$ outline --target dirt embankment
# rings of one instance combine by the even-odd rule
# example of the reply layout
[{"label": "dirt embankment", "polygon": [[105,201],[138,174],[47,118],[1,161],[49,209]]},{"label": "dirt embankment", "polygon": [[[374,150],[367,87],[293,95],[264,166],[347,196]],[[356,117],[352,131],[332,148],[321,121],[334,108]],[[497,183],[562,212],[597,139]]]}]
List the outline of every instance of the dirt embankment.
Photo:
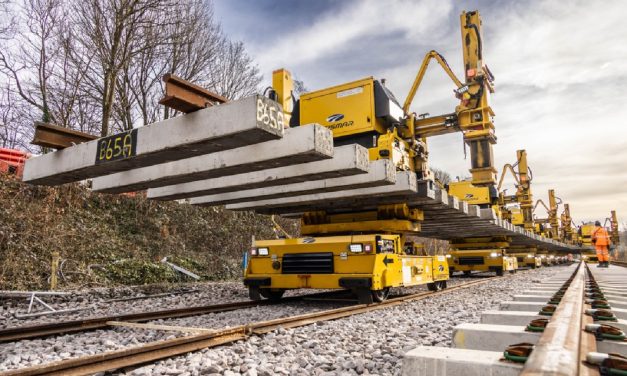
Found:
[{"label": "dirt embankment", "polygon": [[[6,176],[0,176],[0,289],[42,289],[47,287],[51,268],[51,253],[58,250],[62,259],[59,274],[59,288],[76,287],[90,285],[139,284],[183,280],[182,276],[160,262],[163,257],[200,275],[205,279],[232,279],[241,276],[242,253],[250,247],[252,235],[258,238],[274,238],[273,225],[269,217],[247,212],[229,212],[220,207],[204,208],[170,202],[165,203],[150,201],[141,196],[131,197],[116,195],[97,194],[78,184],[73,184],[54,188],[29,186]],[[290,232],[297,233],[297,222],[281,220],[283,226]]]}]

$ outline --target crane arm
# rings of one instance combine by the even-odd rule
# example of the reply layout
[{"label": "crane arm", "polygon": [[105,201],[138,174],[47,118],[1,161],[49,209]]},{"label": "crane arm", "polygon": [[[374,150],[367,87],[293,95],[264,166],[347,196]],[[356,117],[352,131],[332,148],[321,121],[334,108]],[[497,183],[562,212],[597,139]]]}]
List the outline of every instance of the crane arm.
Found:
[{"label": "crane arm", "polygon": [[535,204],[533,208],[533,210],[534,214],[539,204],[541,204],[545,209],[548,213],[550,211],[549,207],[544,203],[542,199],[538,199]]},{"label": "crane arm", "polygon": [[514,166],[510,164],[505,164],[502,171],[497,188],[497,192],[501,191],[503,181],[507,171],[509,170],[511,173],[516,182],[516,185],[519,185],[520,183],[517,172],[514,170]]},{"label": "crane arm", "polygon": [[456,93],[464,86],[451,69],[443,56],[434,50],[432,50],[426,54],[423,60],[417,75],[408,94],[403,106],[404,113],[409,113],[409,109],[426,73],[428,67],[431,60],[435,59],[455,84],[457,86]]}]

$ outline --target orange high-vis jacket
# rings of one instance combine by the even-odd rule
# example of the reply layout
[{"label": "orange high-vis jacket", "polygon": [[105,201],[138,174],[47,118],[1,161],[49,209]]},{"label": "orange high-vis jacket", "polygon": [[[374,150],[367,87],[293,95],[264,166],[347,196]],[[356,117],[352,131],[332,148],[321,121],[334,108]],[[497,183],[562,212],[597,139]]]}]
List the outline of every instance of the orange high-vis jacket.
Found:
[{"label": "orange high-vis jacket", "polygon": [[602,227],[596,227],[594,231],[592,233],[592,238],[593,242],[595,245],[604,246],[608,246],[610,243],[610,239],[608,233],[606,229]]}]

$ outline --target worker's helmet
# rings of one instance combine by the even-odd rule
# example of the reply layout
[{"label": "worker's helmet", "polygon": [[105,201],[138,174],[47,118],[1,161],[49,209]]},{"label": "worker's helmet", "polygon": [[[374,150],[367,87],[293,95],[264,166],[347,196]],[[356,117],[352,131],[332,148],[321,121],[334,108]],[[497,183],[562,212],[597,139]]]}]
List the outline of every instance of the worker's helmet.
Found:
[{"label": "worker's helmet", "polygon": [[600,228],[601,224],[600,221],[595,221],[595,226],[599,226]]}]

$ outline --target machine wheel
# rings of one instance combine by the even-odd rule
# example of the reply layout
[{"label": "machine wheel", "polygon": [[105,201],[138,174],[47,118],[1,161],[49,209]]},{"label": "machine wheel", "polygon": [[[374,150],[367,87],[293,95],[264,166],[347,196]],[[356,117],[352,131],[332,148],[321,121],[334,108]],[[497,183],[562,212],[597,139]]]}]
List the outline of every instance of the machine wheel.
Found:
[{"label": "machine wheel", "polygon": [[514,274],[518,271],[514,269],[515,270],[510,270],[509,272],[510,274]]},{"label": "machine wheel", "polygon": [[496,271],[496,275],[499,276],[503,276],[504,274],[504,272],[502,268],[498,268],[494,271]]},{"label": "machine wheel", "polygon": [[282,297],[285,292],[285,290],[281,289],[278,290],[262,289],[260,291],[261,296],[262,296],[269,300],[273,302],[277,302],[281,300]]},{"label": "machine wheel", "polygon": [[258,287],[251,287],[253,286],[249,287],[249,298],[254,301],[259,301],[261,300],[261,296],[260,291]]},{"label": "machine wheel", "polygon": [[468,270],[464,271],[463,272],[464,276],[470,276],[472,273],[472,271]]},{"label": "machine wheel", "polygon": [[388,298],[389,294],[389,288],[385,288],[381,290],[373,290],[371,291],[372,295],[372,298],[374,302],[382,302]]},{"label": "machine wheel", "polygon": [[439,291],[444,289],[447,288],[447,284],[446,281],[437,281],[435,282],[426,284],[429,291]]},{"label": "machine wheel", "polygon": [[373,299],[373,293],[375,292],[372,292],[368,289],[364,288],[360,288],[355,290],[354,291],[357,296],[360,305],[361,304],[371,304],[374,302]]}]

